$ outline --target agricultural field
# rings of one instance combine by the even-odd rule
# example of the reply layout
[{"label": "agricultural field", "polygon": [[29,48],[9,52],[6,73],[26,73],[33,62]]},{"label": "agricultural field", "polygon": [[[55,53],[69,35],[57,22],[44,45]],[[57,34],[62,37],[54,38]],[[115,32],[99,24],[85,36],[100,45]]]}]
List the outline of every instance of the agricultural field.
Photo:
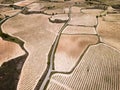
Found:
[{"label": "agricultural field", "polygon": [[62,35],[59,41],[56,53],[55,54],[55,70],[58,71],[62,71],[67,72],[71,70],[75,65],[78,61],[82,54],[83,52],[84,54],[84,52],[88,46],[92,44],[96,44],[98,40],[97,36],[93,35],[88,35],[90,36],[86,35]]},{"label": "agricultural field", "polygon": [[96,34],[95,28],[93,27],[86,27],[72,26],[67,26],[62,33],[65,34]]},{"label": "agricultural field", "polygon": [[110,47],[105,45],[106,44],[99,44],[91,46],[90,47],[85,54],[77,66],[74,70],[74,71],[68,74],[54,74],[51,78],[50,84],[48,85],[47,90],[51,90],[56,89],[62,90],[61,88],[65,88],[63,90],[78,90],[76,89],[83,90],[115,90],[119,90],[119,78],[118,80],[119,75],[119,71],[118,71],[120,67],[119,66],[120,53],[114,49]]},{"label": "agricultural field", "polygon": [[12,59],[20,56],[24,55],[25,53],[21,48],[20,46],[14,43],[7,41],[2,40],[2,38],[0,38],[0,66],[5,62],[7,62]]},{"label": "agricultural field", "polygon": [[[53,24],[49,22],[48,17],[50,16],[40,15],[23,15],[21,14],[17,16],[8,20],[8,21],[4,23],[2,27],[3,31],[13,35],[20,38],[25,41],[25,47],[29,53],[29,55],[25,63],[24,64],[21,75],[20,80],[18,84],[18,88],[19,90],[23,89],[28,90],[33,89],[42,75],[46,68],[47,64],[47,56],[52,45],[55,39],[56,34],[62,26],[64,24]],[[32,22],[36,22],[36,24],[30,23]],[[33,35],[34,37],[34,38],[32,37]],[[28,79],[29,78],[31,79]]]},{"label": "agricultural field", "polygon": [[67,14],[57,14],[59,15],[54,15],[50,18],[52,21],[59,20],[63,21],[67,21],[69,18]]},{"label": "agricultural field", "polygon": [[120,14],[108,14],[108,15],[103,17],[104,22],[105,21],[112,22],[119,22],[120,20]]},{"label": "agricultural field", "polygon": [[70,25],[77,26],[93,26],[97,25],[97,21],[96,16],[91,15],[87,14],[79,13],[81,14],[71,14],[71,21],[69,23]]},{"label": "agricultural field", "polygon": [[106,21],[102,20],[102,18],[99,19],[99,24],[97,28],[98,33],[99,33],[102,38],[102,41],[110,45],[111,46],[115,47],[115,48],[120,50],[119,41],[120,36],[119,33],[120,23],[118,20],[117,22],[113,21]]},{"label": "agricultural field", "polygon": [[91,14],[96,16],[101,14],[99,13],[102,13],[104,11],[101,9],[83,9],[80,11],[86,14]]},{"label": "agricultural field", "polygon": [[119,78],[120,74],[119,70],[120,68],[119,62],[120,58],[120,37],[119,33],[120,25],[120,16],[119,1],[115,0],[115,1],[101,0],[102,1],[96,0],[78,0],[62,1],[32,0],[12,1],[8,1],[6,0],[0,4],[0,67],[0,90],[62,90],[120,90]]}]

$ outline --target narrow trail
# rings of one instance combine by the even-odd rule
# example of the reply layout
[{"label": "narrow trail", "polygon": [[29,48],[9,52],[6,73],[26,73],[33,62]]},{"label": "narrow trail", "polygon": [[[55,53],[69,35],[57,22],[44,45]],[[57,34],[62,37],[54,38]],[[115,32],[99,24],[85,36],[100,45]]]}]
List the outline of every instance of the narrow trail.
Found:
[{"label": "narrow trail", "polygon": [[[86,25],[77,25],[78,27],[94,27],[95,29],[96,34],[73,34],[73,35],[94,35],[98,37],[98,40],[96,44],[91,44],[86,47],[86,49],[84,51],[81,56],[79,57],[79,59],[74,66],[69,72],[55,71],[55,70],[52,71],[52,76],[53,74],[60,73],[60,74],[69,74],[72,73],[77,66],[78,65],[82,58],[91,46],[96,45],[102,43],[100,38],[101,38],[100,35],[98,34],[98,32],[97,32],[97,26],[98,26],[99,22],[98,22],[98,18],[95,19],[97,20],[97,24],[93,26],[86,26]],[[70,35],[65,33],[61,33],[66,35]],[[74,25],[73,25],[74,26]],[[75,25],[76,26],[76,25]]]},{"label": "narrow trail", "polygon": [[97,28],[99,24],[99,20],[97,19],[101,17],[96,17],[97,23],[97,24],[93,26],[79,25],[74,25],[68,24],[68,26],[72,26],[85,27],[94,27],[95,29],[96,34],[75,34],[61,33],[64,35],[89,35],[87,36],[92,35],[94,35],[98,37],[98,40],[96,44],[91,44],[87,46],[87,47],[79,58],[79,59],[74,66],[69,72],[58,71],[54,70],[52,71],[52,75],[55,74],[59,73],[62,74],[68,74],[72,73],[77,66],[81,60],[82,58],[91,46],[97,45],[101,43],[102,43],[112,48],[115,50],[117,50],[117,49],[103,42],[102,42],[102,38],[97,29]]},{"label": "narrow trail", "polygon": [[[115,50],[115,51],[119,52],[117,49],[108,44],[106,44],[105,42],[102,41],[102,36],[99,34],[99,31],[98,31],[98,26],[100,24],[98,18],[101,18],[101,17],[96,17],[97,23],[94,27],[95,29],[96,34],[88,34],[88,35],[96,35],[98,37],[98,40],[96,44],[90,44],[90,45],[88,45],[88,47],[85,50],[80,57],[79,60],[76,62],[75,66],[71,69],[71,71],[68,72],[56,71],[54,70],[52,71],[52,75],[51,76],[58,73],[58,74],[71,74],[74,70],[77,67],[81,60],[81,61],[84,55],[85,55],[88,50],[91,46],[95,46],[101,44],[101,43],[104,44],[107,47],[109,48],[109,47]],[[59,85],[59,86],[66,88],[66,86],[63,86],[65,83],[64,84],[58,81],[57,82],[55,81],[56,79],[51,78],[51,81],[57,84],[56,85]],[[64,35],[84,35],[84,34],[66,34],[66,33],[63,33]],[[116,89],[115,90],[119,90],[119,85],[116,84]],[[89,26],[84,26],[83,24],[82,27],[89,27]],[[81,26],[81,25],[77,25],[77,26]],[[51,90],[53,89],[53,86]],[[67,90],[69,87],[67,87]],[[94,88],[94,90],[97,90]],[[86,33],[85,35],[87,35]],[[80,90],[82,90],[81,88]],[[62,79],[59,79],[62,80]],[[118,79],[119,80],[119,78]],[[74,26],[74,25],[73,25]],[[119,76],[118,76],[119,77]],[[96,78],[95,78],[96,79]],[[84,80],[83,80],[84,81]],[[119,83],[119,82],[118,82]],[[55,84],[54,84],[55,85]]]},{"label": "narrow trail", "polygon": [[[70,16],[71,12],[71,8],[69,8],[69,12],[68,17],[69,17],[68,21],[64,24],[58,33],[58,35],[56,37],[54,44],[53,43],[52,47],[50,51],[51,51],[48,56],[50,56],[48,58],[49,62],[48,60],[49,67],[47,68],[50,70],[48,70],[46,75],[43,76],[45,76],[43,81],[41,85],[39,87],[38,83],[36,87],[35,90],[44,90],[49,82],[51,74],[54,69],[54,58],[57,46],[60,38],[63,30],[65,29],[68,24],[69,20],[70,22],[71,17]],[[39,85],[40,83],[38,81]]]},{"label": "narrow trail", "polygon": [[[69,17],[68,21],[64,24],[58,33],[58,35],[57,35],[55,40],[52,46],[48,56],[48,64],[46,69],[44,73],[38,83],[35,89],[33,90],[44,90],[46,89],[52,75],[57,73],[64,74],[68,74],[72,73],[79,63],[85,54],[91,46],[96,45],[101,43],[105,43],[104,44],[106,43],[102,42],[102,38],[99,34],[97,30],[97,27],[99,23],[98,18],[96,18],[97,22],[98,23],[94,26],[77,25],[74,25],[68,24],[71,19],[71,6],[69,9],[68,17]],[[98,37],[98,42],[95,44],[91,44],[87,46],[87,47],[79,58],[80,59],[76,62],[75,66],[71,69],[72,70],[68,72],[64,72],[56,71],[54,69],[54,61],[56,49],[58,45],[60,38],[62,34],[66,35],[70,35],[71,34],[62,33],[63,31],[68,25],[71,26],[86,27],[94,27],[96,32],[96,34],[73,34],[76,35],[94,35]],[[18,38],[14,37],[4,33],[1,28],[1,25],[6,21],[11,18],[16,16],[22,12],[25,8],[24,8],[19,12],[17,13],[12,16],[8,17],[10,16],[4,18],[4,19],[0,21],[0,37],[1,37],[5,40],[7,39],[3,36],[6,35],[9,37],[14,38],[11,40],[8,41],[14,42],[20,45],[21,48],[25,51],[27,55],[29,54],[25,48],[24,46],[24,42]],[[13,41],[13,39],[17,39],[17,42]],[[31,13],[29,14],[34,14],[32,13]],[[39,12],[38,14],[40,14]],[[108,46],[110,46],[109,44]]]},{"label": "narrow trail", "polygon": [[[8,34],[4,32],[4,29],[3,31],[1,26],[5,23],[3,22],[5,22],[10,19],[16,16],[21,13],[24,9],[24,8],[19,12],[18,12],[15,14],[11,16],[7,16],[0,21],[0,36],[3,40],[15,43],[19,45],[21,49],[25,52],[24,55],[16,57],[17,58],[13,58],[6,62],[4,62],[0,68],[0,73],[7,73],[7,74],[3,76],[1,74],[0,76],[4,78],[2,80],[1,78],[2,84],[0,86],[1,89],[6,90],[9,88],[13,89],[11,90],[16,90],[19,79],[19,75],[20,76],[23,65],[29,54],[25,47],[24,46],[25,42],[21,39],[15,36],[11,35]],[[5,82],[10,82],[9,85],[10,86],[7,86],[8,84]],[[3,80],[5,79],[7,78],[7,80]]]}]

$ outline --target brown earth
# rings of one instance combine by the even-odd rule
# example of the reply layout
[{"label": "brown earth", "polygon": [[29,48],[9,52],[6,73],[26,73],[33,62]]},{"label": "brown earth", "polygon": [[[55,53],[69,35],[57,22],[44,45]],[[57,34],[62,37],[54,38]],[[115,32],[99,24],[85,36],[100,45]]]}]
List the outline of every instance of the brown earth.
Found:
[{"label": "brown earth", "polygon": [[92,46],[90,47],[81,60],[75,69],[71,73],[67,74],[63,74],[57,73],[59,74],[54,74],[51,78],[50,83],[47,88],[47,90],[53,90],[53,87],[56,90],[63,90],[61,89],[68,90],[102,90],[119,90],[119,85],[120,87],[119,81],[120,71],[119,73],[120,63],[119,64],[120,57],[120,53],[118,52],[114,49],[106,45],[102,44],[97,44],[99,45]]},{"label": "brown earth", "polygon": [[[57,32],[59,31],[63,24],[56,24],[50,23],[48,19],[49,17],[49,16],[38,14],[26,15],[20,14],[12,18],[5,22],[2,26],[3,31],[13,35],[22,39],[25,43],[25,47],[29,53],[29,55],[23,66],[23,67],[20,78],[17,89],[20,90],[33,90],[44,72],[46,68],[48,59],[47,61],[48,54],[52,44],[55,39]],[[32,22],[34,23],[31,23]]]},{"label": "brown earth", "polygon": [[6,62],[17,57],[24,55],[25,53],[21,48],[20,46],[15,43],[7,41],[5,41],[0,38],[0,66],[5,62]]},{"label": "brown earth", "polygon": [[55,56],[55,69],[59,71],[69,71],[75,64],[78,60],[78,59],[87,47],[88,45],[97,43],[98,38],[96,37],[98,36],[91,35],[87,36],[89,35],[62,35],[58,44],[57,50]]},{"label": "brown earth", "polygon": [[111,46],[115,47],[115,48],[120,50],[120,40],[119,42],[120,36],[120,32],[119,34],[120,30],[120,22],[111,22],[103,21],[100,17],[99,22],[99,24],[97,29],[99,34],[100,34],[101,37],[103,42],[104,42]]}]

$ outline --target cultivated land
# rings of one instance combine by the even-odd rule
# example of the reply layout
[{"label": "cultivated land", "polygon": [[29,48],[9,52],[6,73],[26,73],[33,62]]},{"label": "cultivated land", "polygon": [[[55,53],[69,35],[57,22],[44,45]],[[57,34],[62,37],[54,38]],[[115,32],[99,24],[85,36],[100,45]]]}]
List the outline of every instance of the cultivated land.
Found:
[{"label": "cultivated land", "polygon": [[0,38],[0,66],[5,62],[6,62],[14,58],[24,55],[25,53],[20,47],[20,46],[14,43],[7,41],[5,41]]},{"label": "cultivated land", "polygon": [[[6,4],[0,4],[0,66],[0,90],[41,90],[45,89],[50,90],[120,90],[120,78],[119,80],[120,73],[120,50],[119,34],[120,24],[120,14],[119,1],[115,0],[115,2],[105,0],[105,4],[103,1],[97,2],[92,0],[90,1],[84,2],[84,0],[74,0],[62,2],[51,2],[39,0],[24,0],[19,2],[15,1],[17,3],[10,2],[13,5]],[[4,0],[4,3],[9,3],[5,1]]]},{"label": "cultivated land", "polygon": [[103,44],[97,44],[99,45],[92,46],[90,47],[83,57],[80,62],[77,66],[72,73],[66,75],[64,74],[54,74],[51,78],[50,84],[48,86],[47,90],[55,90],[57,89],[62,90],[62,89],[59,88],[64,88],[63,90],[77,90],[77,89],[82,90],[119,90],[119,70],[120,66],[119,65],[120,53],[112,48]]},{"label": "cultivated land", "polygon": [[115,47],[115,48],[120,50],[119,42],[120,34],[119,36],[120,26],[120,22],[118,21],[115,22],[114,20],[114,22],[110,21],[103,21],[100,17],[99,22],[99,24],[97,29],[98,31],[98,32],[102,38],[102,41],[114,47]]},{"label": "cultivated land", "polygon": [[58,71],[63,71],[67,72],[71,70],[71,69],[77,62],[79,58],[88,46],[88,45],[97,43],[98,39],[97,36],[93,35],[62,35],[59,41],[56,53],[55,54],[55,70]]},{"label": "cultivated land", "polygon": [[95,28],[93,27],[86,27],[72,26],[67,26],[62,33],[65,34],[74,34],[72,35],[77,34],[96,34]]},{"label": "cultivated land", "polygon": [[77,26],[91,26],[91,27],[96,25],[97,23],[96,17],[92,15],[87,14],[83,14],[82,13],[78,14],[71,14],[71,21],[69,23],[70,25]]},{"label": "cultivated land", "polygon": [[[3,30],[8,33],[12,33],[15,36],[19,37],[25,41],[25,46],[27,50],[29,53],[29,55],[25,63],[24,64],[22,71],[20,80],[18,84],[18,88],[19,90],[23,89],[28,90],[33,89],[38,81],[41,77],[47,66],[47,56],[50,50],[51,46],[52,45],[56,35],[55,32],[61,28],[61,25],[56,24],[54,25],[48,21],[48,16],[42,15],[19,15],[13,18],[8,20],[3,26]],[[35,22],[38,24],[34,24],[30,22]],[[9,28],[10,26],[11,28],[11,29]],[[32,37],[33,35],[34,37],[34,38]],[[12,26],[11,24],[12,22]]]}]

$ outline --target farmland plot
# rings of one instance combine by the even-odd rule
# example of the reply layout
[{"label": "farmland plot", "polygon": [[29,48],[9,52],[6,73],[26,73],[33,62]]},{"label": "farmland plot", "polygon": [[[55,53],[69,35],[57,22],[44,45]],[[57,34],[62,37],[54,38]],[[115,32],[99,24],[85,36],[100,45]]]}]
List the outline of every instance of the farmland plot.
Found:
[{"label": "farmland plot", "polygon": [[104,10],[98,9],[82,9],[81,11],[86,14],[99,15],[100,15],[100,13]]},{"label": "farmland plot", "polygon": [[120,14],[107,14],[107,16],[104,16],[103,19],[104,21],[115,22],[119,21],[120,23]]},{"label": "farmland plot", "polygon": [[67,24],[74,25],[72,26],[77,25],[80,26],[78,25],[87,26],[94,26],[98,23],[97,22],[96,16],[87,14],[83,14],[82,13],[78,14],[71,14],[71,19],[69,23]]},{"label": "farmland plot", "polygon": [[[50,82],[48,86],[47,90],[53,90],[50,88],[58,89],[58,88],[57,86],[56,88],[56,84],[59,85],[59,88],[61,87],[62,88],[66,88],[66,89],[64,90],[119,90],[120,88],[119,79],[120,71],[119,73],[120,63],[120,53],[114,49],[104,44],[96,44],[98,45],[91,46],[88,50],[83,57],[80,62],[74,70],[73,72],[67,75],[68,74],[56,74],[52,75]],[[59,90],[63,90],[61,89],[59,89]],[[67,88],[66,87],[69,87]]]},{"label": "farmland plot", "polygon": [[21,74],[17,89],[20,90],[33,90],[41,77],[46,68],[47,64],[47,60],[48,54],[52,44],[53,44],[55,38],[58,31],[59,31],[63,24],[56,24],[50,23],[48,19],[49,17],[50,16],[34,14],[30,15],[23,15],[21,14],[17,16],[8,20],[8,21],[4,23],[2,27],[3,31],[13,35],[20,38],[24,41],[25,41],[25,47],[29,53],[29,55],[27,59],[24,64]]},{"label": "farmland plot", "polygon": [[62,33],[65,34],[96,34],[96,32],[94,27],[87,27],[73,26],[67,26]]},{"label": "farmland plot", "polygon": [[104,42],[114,47],[115,47],[115,48],[120,50],[120,40],[119,42],[120,38],[120,22],[111,22],[103,21],[100,17],[99,22],[99,24],[97,28],[97,30],[101,37],[103,42]]},{"label": "farmland plot", "polygon": [[5,41],[0,38],[0,66],[5,62],[6,62],[17,57],[24,55],[25,53],[21,48],[20,46],[12,42],[6,41]]},{"label": "farmland plot", "polygon": [[87,47],[88,45],[97,43],[98,39],[97,36],[93,35],[62,35],[58,44],[57,50],[55,54],[55,70],[59,71],[63,71],[67,72],[71,70],[74,66],[78,60],[79,58]]},{"label": "farmland plot", "polygon": [[58,15],[54,15],[50,18],[52,21],[57,20],[67,21],[69,18],[67,14],[56,14]]},{"label": "farmland plot", "polygon": [[79,7],[73,6],[71,9],[71,13],[74,14],[76,13],[80,13],[81,8]]}]

